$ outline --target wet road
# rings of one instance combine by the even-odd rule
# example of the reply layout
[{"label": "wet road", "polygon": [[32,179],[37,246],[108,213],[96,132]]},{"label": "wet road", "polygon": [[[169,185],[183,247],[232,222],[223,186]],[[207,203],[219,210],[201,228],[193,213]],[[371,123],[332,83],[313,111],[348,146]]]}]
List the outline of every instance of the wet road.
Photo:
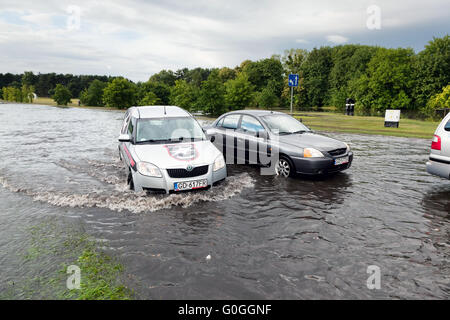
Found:
[{"label": "wet road", "polygon": [[[351,170],[323,180],[285,179],[269,176],[260,176],[258,168],[246,166],[228,166],[229,176],[226,183],[208,191],[165,196],[146,196],[134,194],[127,190],[124,173],[118,158],[116,141],[123,113],[119,112],[27,105],[0,105],[0,263],[1,269],[0,294],[10,280],[28,276],[16,253],[25,250],[27,234],[23,227],[36,224],[51,216],[78,225],[95,239],[106,241],[104,249],[119,259],[124,265],[140,298],[159,299],[267,299],[450,298],[450,243],[449,238],[450,182],[426,174],[425,166],[430,144],[429,140],[349,134],[327,134],[350,144],[356,156]],[[368,265],[378,265],[381,271],[381,290],[369,290],[366,285]]]}]

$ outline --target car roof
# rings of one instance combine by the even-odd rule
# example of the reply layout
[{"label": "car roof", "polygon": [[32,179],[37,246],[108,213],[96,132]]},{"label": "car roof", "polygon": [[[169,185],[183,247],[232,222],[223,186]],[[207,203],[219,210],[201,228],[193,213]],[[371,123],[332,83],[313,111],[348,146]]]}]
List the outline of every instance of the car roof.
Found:
[{"label": "car roof", "polygon": [[276,111],[266,110],[235,110],[237,111],[232,111],[225,114],[223,115],[240,114],[246,114],[256,116],[263,116],[271,114],[284,114],[286,113]]},{"label": "car roof", "polygon": [[160,105],[162,106],[145,106],[133,107],[134,110],[131,110],[132,114],[138,118],[153,118],[176,117],[189,117],[192,115],[185,110],[177,106],[166,106]]}]

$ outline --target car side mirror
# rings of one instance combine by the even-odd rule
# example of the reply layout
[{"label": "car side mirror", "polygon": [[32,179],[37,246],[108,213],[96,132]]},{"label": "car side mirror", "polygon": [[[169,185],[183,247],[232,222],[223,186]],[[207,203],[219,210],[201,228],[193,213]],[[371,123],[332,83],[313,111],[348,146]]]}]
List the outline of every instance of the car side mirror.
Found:
[{"label": "car side mirror", "polygon": [[120,134],[118,139],[120,143],[121,142],[130,142],[130,135],[128,134]]},{"label": "car side mirror", "polygon": [[209,129],[204,130],[204,132],[209,138],[211,142],[214,142],[215,140],[215,135],[214,137],[215,131],[213,129],[209,128]]}]

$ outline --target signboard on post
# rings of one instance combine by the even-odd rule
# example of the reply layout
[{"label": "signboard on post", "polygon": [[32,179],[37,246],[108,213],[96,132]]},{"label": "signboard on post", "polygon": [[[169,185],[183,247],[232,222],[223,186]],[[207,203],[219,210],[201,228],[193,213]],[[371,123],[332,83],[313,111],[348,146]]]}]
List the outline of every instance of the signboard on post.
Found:
[{"label": "signboard on post", "polygon": [[346,105],[345,103],[346,109],[345,107],[346,113],[344,114],[352,116],[354,115],[355,101],[351,98],[347,98],[346,101]]},{"label": "signboard on post", "polygon": [[385,117],[385,127],[394,127],[398,128],[399,127],[400,115],[401,110],[386,110]]},{"label": "signboard on post", "polygon": [[298,87],[299,77],[299,75],[297,74],[289,74],[288,83],[289,87],[291,87],[291,98],[290,109],[291,115],[293,112],[293,89],[294,87]]}]

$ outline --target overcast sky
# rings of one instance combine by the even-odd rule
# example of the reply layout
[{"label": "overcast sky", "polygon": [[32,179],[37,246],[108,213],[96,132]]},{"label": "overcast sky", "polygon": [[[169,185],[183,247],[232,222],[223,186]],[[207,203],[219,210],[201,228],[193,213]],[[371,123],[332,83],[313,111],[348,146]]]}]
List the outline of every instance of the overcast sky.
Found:
[{"label": "overcast sky", "polygon": [[[26,70],[44,73],[48,72],[82,74],[121,75],[136,81],[146,81],[152,74],[164,69],[176,70],[183,67],[234,67],[247,59],[255,60],[282,53],[287,48],[303,48],[308,49],[328,45],[355,43],[395,47],[411,47],[418,53],[433,36],[442,37],[450,32],[450,0],[363,0],[323,1],[275,0],[228,0],[216,1],[212,0],[98,1],[68,1],[60,0],[34,1],[0,0],[0,72],[21,73]],[[377,24],[377,7],[382,20]]]}]

